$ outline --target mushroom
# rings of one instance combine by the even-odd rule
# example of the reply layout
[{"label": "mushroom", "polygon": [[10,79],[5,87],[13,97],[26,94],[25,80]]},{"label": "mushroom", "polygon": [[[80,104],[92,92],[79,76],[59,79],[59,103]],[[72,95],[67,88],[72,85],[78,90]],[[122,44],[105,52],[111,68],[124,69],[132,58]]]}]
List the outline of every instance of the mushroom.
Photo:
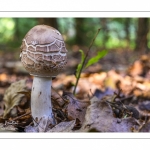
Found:
[{"label": "mushroom", "polygon": [[43,117],[48,120],[50,120],[52,124],[56,124],[53,116],[51,100],[51,91],[52,77],[54,77],[60,73],[63,70],[67,63],[67,52],[63,38],[59,31],[52,27],[45,25],[38,25],[30,29],[22,41],[20,57],[21,57],[21,61],[26,70],[34,77],[33,82],[31,94],[31,110],[32,116],[34,120],[34,123],[36,126],[36,122],[40,122],[40,121]]}]

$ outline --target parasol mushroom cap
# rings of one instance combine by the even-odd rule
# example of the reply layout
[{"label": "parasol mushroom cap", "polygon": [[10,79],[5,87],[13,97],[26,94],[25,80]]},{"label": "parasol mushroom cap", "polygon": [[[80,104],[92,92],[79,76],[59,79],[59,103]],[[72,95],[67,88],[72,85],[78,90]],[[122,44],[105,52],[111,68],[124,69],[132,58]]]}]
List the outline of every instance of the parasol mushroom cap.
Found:
[{"label": "parasol mushroom cap", "polygon": [[65,65],[66,67],[67,61],[67,52],[63,38],[59,31],[52,27],[45,25],[38,25],[29,30],[29,31],[25,36],[22,42],[21,49],[21,55],[20,53],[21,61],[25,68],[30,74],[34,76],[45,77],[54,77],[59,73],[64,70]]}]

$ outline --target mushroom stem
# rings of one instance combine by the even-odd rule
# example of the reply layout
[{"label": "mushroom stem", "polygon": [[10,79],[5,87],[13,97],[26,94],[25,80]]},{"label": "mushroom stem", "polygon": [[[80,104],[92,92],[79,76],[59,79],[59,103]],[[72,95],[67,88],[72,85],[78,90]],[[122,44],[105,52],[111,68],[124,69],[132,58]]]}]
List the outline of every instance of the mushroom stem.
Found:
[{"label": "mushroom stem", "polygon": [[32,116],[36,122],[34,122],[35,126],[37,121],[38,122],[44,117],[45,117],[50,120],[51,120],[51,123],[54,124],[54,119],[52,111],[51,96],[51,90],[52,78],[48,77],[39,77],[35,76],[33,80],[32,90],[31,95],[31,104]]}]

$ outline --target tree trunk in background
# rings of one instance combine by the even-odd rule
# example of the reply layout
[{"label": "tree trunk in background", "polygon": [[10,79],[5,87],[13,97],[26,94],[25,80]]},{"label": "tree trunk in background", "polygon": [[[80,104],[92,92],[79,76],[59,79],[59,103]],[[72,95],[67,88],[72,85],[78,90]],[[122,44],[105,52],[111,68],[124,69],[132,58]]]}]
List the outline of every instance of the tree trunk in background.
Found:
[{"label": "tree trunk in background", "polygon": [[125,25],[126,39],[129,47],[130,39],[130,30],[129,30],[131,22],[131,18],[126,18],[125,21]]},{"label": "tree trunk in background", "polygon": [[57,29],[58,29],[57,18],[40,18],[38,19],[39,23],[39,24],[43,24],[51,26]]},{"label": "tree trunk in background", "polygon": [[147,36],[149,29],[148,18],[139,18],[138,21],[137,37],[136,44],[136,50],[142,52],[143,53],[147,52],[148,48],[147,43],[148,43]]},{"label": "tree trunk in background", "polygon": [[75,43],[78,45],[85,45],[86,43],[86,34],[85,36],[86,33],[84,31],[84,27],[83,23],[84,25],[84,20],[86,19],[83,18],[75,18],[75,24],[76,22],[75,28],[76,32]]},{"label": "tree trunk in background", "polygon": [[106,43],[109,37],[108,33],[107,22],[108,18],[100,18],[100,26],[102,27],[102,31],[104,35],[104,37],[100,40],[103,40],[103,44],[104,48],[106,47]]}]

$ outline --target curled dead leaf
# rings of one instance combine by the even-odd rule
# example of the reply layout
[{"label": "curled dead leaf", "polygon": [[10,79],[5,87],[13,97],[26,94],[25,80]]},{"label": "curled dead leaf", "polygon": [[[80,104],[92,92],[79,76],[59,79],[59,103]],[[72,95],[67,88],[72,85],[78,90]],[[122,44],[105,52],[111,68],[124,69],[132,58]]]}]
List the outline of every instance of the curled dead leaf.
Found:
[{"label": "curled dead leaf", "polygon": [[5,109],[3,115],[4,118],[8,118],[9,116],[8,117],[9,113],[11,117],[10,111],[11,112],[12,110],[13,112],[13,117],[14,115],[15,117],[17,112],[15,110],[13,111],[13,108],[18,105],[19,105],[19,104],[21,100],[21,98],[25,95],[22,93],[17,93],[19,92],[26,91],[26,80],[21,80],[16,82],[15,82],[10,85],[10,86],[5,92],[3,100],[4,100]]}]

